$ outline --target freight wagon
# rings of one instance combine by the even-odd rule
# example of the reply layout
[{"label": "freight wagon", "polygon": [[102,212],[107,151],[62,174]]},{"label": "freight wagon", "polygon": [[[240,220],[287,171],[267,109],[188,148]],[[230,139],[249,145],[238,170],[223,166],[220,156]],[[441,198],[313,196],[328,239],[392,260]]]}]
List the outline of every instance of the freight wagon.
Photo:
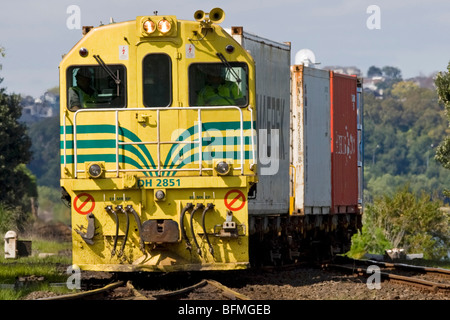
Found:
[{"label": "freight wagon", "polygon": [[251,258],[254,264],[293,262],[304,256],[326,257],[349,250],[352,236],[361,226],[362,201],[362,124],[361,81],[356,77],[300,65],[290,65],[290,43],[280,43],[244,31],[242,27],[234,27],[227,31],[252,55],[255,62],[256,84],[256,94],[258,157],[258,182],[249,197],[249,221]]}]

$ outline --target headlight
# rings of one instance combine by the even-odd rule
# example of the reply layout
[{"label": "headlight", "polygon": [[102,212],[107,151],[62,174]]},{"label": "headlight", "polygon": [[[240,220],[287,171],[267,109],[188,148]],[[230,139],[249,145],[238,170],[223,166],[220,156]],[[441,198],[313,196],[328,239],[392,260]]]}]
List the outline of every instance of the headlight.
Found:
[{"label": "headlight", "polygon": [[215,169],[219,175],[227,175],[229,173],[230,169],[230,165],[224,161],[221,161],[217,163]]},{"label": "headlight", "polygon": [[156,30],[156,26],[154,22],[150,20],[146,20],[143,24],[143,29],[144,29],[146,33],[150,34],[154,32]]},{"label": "headlight", "polygon": [[103,171],[101,166],[99,164],[95,163],[94,163],[90,165],[89,166],[88,171],[89,175],[93,178],[98,178],[102,175]]},{"label": "headlight", "polygon": [[158,22],[158,30],[162,33],[164,34],[169,32],[171,29],[171,22],[164,18]]}]

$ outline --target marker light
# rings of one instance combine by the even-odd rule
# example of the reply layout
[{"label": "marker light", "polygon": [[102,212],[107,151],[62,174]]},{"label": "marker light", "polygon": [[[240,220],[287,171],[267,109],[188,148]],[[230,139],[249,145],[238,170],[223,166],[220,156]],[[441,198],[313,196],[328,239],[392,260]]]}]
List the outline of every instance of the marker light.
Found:
[{"label": "marker light", "polygon": [[162,33],[164,34],[169,32],[171,29],[171,23],[166,19],[164,18],[158,22],[158,30]]},{"label": "marker light", "polygon": [[229,164],[224,161],[222,161],[217,163],[215,169],[219,175],[227,175],[229,173],[230,169],[230,168]]},{"label": "marker light", "polygon": [[228,54],[229,52],[229,54],[233,53],[235,49],[233,45],[227,45],[225,49]]},{"label": "marker light", "polygon": [[143,24],[143,29],[144,29],[146,33],[150,34],[154,32],[156,30],[156,26],[154,22],[150,20],[146,20]]},{"label": "marker light", "polygon": [[81,57],[86,57],[88,54],[88,50],[86,48],[82,47],[81,49],[80,47],[79,53]]}]

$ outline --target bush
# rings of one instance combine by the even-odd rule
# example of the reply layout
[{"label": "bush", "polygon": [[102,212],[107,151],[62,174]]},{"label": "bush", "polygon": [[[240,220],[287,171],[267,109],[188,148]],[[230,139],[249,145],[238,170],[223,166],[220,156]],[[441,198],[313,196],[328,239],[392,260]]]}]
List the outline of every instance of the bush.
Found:
[{"label": "bush", "polygon": [[24,230],[23,226],[21,222],[23,214],[22,210],[18,207],[14,207],[0,202],[0,233],[4,234],[5,233],[10,230],[20,231]]},{"label": "bush", "polygon": [[441,259],[447,256],[450,246],[450,220],[448,215],[441,210],[442,202],[437,200],[432,200],[430,195],[425,193],[418,195],[410,191],[409,184],[397,189],[393,196],[386,195],[375,198],[374,202],[367,205],[364,212],[363,227],[362,232],[357,234],[353,237],[352,248],[349,254],[362,255],[366,252],[377,254],[382,254],[387,248],[404,248],[407,253],[423,253],[426,259]]}]

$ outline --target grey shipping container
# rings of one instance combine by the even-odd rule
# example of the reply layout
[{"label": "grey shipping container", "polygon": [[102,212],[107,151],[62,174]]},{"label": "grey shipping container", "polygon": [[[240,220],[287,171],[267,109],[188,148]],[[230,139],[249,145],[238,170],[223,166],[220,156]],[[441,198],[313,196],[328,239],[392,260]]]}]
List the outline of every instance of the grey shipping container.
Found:
[{"label": "grey shipping container", "polygon": [[328,214],[332,205],[331,190],[331,158],[330,154],[331,146],[330,117],[330,80],[329,71],[311,68],[300,65],[293,65],[291,69],[292,86],[291,119],[291,126],[292,130],[291,139],[292,150],[291,155],[292,168],[291,173],[291,214]]},{"label": "grey shipping container", "polygon": [[256,187],[256,192],[253,197],[249,197],[248,206],[250,215],[261,215],[289,213],[289,205],[290,188],[288,183],[289,179],[290,153],[290,70],[291,47],[289,43],[281,43],[270,40],[245,32],[242,27],[233,27],[228,31],[239,44],[249,51],[256,64],[256,91],[257,95],[256,110],[257,117],[256,130],[258,154],[257,172],[259,181]]}]

